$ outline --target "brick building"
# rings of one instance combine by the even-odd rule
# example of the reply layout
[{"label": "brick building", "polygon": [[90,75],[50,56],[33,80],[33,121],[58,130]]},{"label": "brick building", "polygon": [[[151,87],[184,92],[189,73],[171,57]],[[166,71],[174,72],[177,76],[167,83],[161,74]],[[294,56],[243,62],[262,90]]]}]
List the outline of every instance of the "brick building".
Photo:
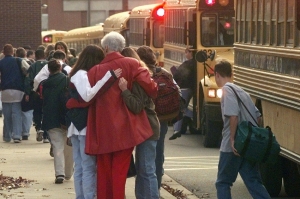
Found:
[{"label": "brick building", "polygon": [[14,47],[18,47],[26,45],[30,45],[34,49],[41,44],[41,0],[1,0],[0,11],[1,14],[0,19],[0,49],[2,50],[3,46],[8,43],[12,44]]},{"label": "brick building", "polygon": [[42,5],[47,5],[47,9],[42,9],[42,13],[43,17],[42,26],[43,30],[62,30],[67,31],[76,28],[89,26],[97,24],[103,22],[109,16],[116,13],[129,10],[137,6],[148,4],[161,3],[164,1],[162,0],[41,0]]},{"label": "brick building", "polygon": [[9,43],[16,47],[27,45],[29,45],[35,50],[41,43],[41,30],[62,30],[67,31],[75,28],[84,27],[97,24],[97,23],[104,22],[105,19],[112,14],[123,11],[130,10],[134,7],[147,4],[158,3],[162,3],[164,0],[1,0],[0,9],[1,16],[0,17],[0,50],[5,44]]}]

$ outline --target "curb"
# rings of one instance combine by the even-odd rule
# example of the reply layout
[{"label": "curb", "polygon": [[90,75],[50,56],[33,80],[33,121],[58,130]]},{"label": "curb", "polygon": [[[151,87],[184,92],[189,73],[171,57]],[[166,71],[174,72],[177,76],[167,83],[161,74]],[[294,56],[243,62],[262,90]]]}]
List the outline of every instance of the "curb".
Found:
[{"label": "curb", "polygon": [[[175,190],[179,190],[182,191],[183,195],[186,195],[186,199],[199,199],[198,197],[181,185],[173,179],[166,175],[163,175],[162,182],[163,183],[169,186],[173,189]],[[163,188],[161,188],[161,195],[163,195],[162,192],[162,190],[163,190],[168,193],[168,194],[172,196],[173,197],[168,197],[164,198],[164,197],[165,196],[161,196],[165,199],[177,198],[175,196],[171,195],[172,194],[168,192],[168,191]]]}]

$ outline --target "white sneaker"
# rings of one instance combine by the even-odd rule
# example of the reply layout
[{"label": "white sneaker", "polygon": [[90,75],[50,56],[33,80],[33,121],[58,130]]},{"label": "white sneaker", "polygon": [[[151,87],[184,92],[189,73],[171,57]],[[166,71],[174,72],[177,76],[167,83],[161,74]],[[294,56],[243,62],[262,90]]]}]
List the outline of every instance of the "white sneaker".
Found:
[{"label": "white sneaker", "polygon": [[36,136],[36,141],[41,142],[43,139],[43,135],[44,131],[42,130],[38,130]]},{"label": "white sneaker", "polygon": [[43,143],[49,143],[49,141],[46,137],[46,139],[43,139]]}]

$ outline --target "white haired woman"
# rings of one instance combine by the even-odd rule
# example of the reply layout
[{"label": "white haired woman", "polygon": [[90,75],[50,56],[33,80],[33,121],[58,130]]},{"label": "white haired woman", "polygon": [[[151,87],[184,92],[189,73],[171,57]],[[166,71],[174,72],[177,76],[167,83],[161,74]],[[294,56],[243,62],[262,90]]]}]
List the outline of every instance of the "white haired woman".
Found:
[{"label": "white haired woman", "polygon": [[[136,115],[129,111],[121,97],[121,90],[116,82],[101,96],[96,95],[93,103],[89,106],[86,139],[86,148],[85,153],[97,156],[97,198],[114,199],[123,199],[125,194],[125,186],[128,169],[130,164],[131,156],[134,147],[149,138],[153,133],[144,109],[140,114]],[[125,46],[125,40],[123,36],[116,32],[110,32],[101,40],[101,45],[105,52],[106,56],[102,62],[88,71],[88,76],[91,86],[94,86],[98,80],[102,78],[108,70],[115,70],[118,68],[122,68],[122,75],[128,82],[128,88],[131,89],[134,81],[136,82],[144,89],[148,96],[156,97],[157,93],[157,85],[151,78],[147,69],[140,67],[140,63],[135,59],[123,56],[119,53]]]}]

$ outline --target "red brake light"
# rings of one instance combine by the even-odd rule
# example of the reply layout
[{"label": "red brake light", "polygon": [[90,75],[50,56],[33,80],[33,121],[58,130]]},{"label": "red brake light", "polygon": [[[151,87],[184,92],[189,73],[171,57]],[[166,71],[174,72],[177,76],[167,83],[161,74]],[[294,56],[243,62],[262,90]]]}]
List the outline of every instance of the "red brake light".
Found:
[{"label": "red brake light", "polygon": [[157,16],[162,17],[164,16],[164,12],[165,12],[163,8],[159,8],[159,10],[158,8],[156,12]]},{"label": "red brake light", "polygon": [[227,22],[224,24],[225,29],[226,27],[228,30],[231,26],[231,24]]},{"label": "red brake light", "polygon": [[43,40],[43,41],[47,43],[52,42],[52,38],[49,36],[45,36]]},{"label": "red brake light", "polygon": [[215,0],[206,0],[206,4],[210,6],[212,6],[216,3]]}]

